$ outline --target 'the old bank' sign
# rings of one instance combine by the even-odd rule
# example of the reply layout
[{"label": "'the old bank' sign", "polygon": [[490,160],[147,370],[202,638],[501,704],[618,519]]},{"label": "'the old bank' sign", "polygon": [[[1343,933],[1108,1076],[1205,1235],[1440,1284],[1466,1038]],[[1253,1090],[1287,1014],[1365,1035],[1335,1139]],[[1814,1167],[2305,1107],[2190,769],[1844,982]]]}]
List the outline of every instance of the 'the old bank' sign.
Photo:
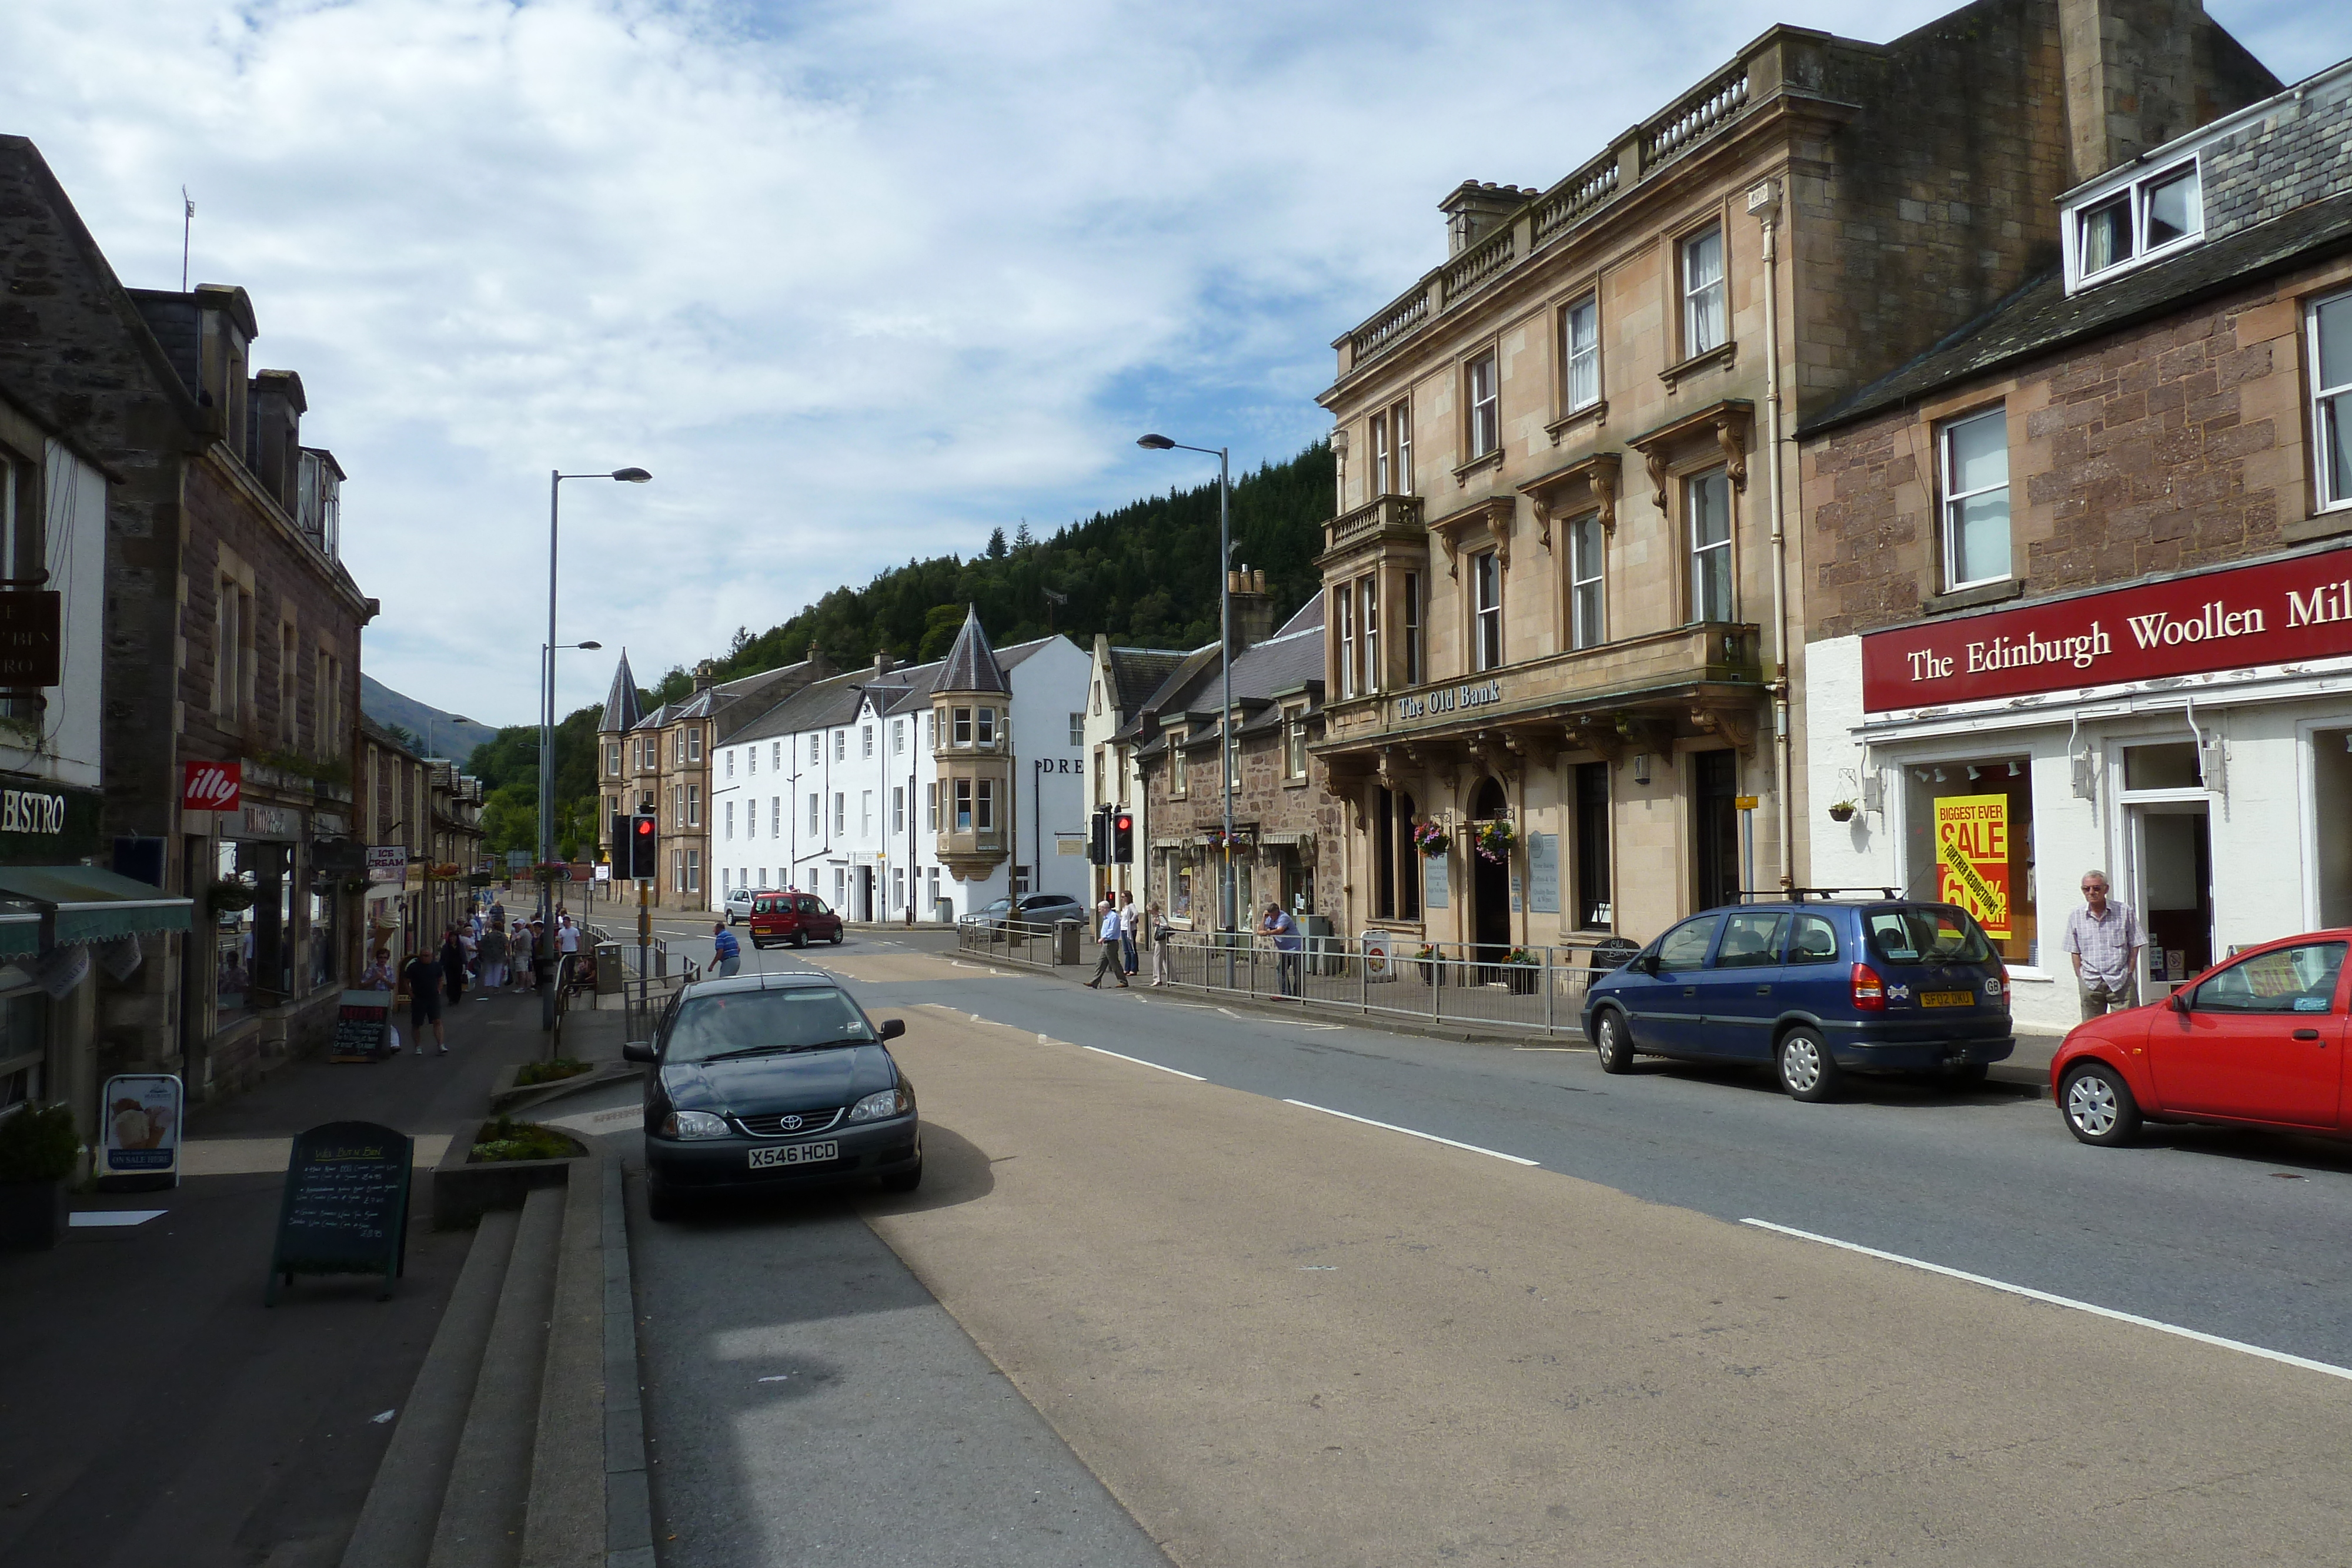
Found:
[{"label": "'the old bank' sign", "polygon": [[2191,576],[2004,612],[1872,633],[1864,637],[1864,707],[1873,712],[1966,702],[2352,654],[2352,550],[2340,549],[2314,555]]},{"label": "'the old bank' sign", "polygon": [[1397,700],[1397,718],[1404,720],[1415,720],[1444,716],[1501,702],[1502,695],[1499,680],[1490,679],[1483,683],[1466,683],[1450,686],[1435,687],[1423,693],[1400,696]]}]

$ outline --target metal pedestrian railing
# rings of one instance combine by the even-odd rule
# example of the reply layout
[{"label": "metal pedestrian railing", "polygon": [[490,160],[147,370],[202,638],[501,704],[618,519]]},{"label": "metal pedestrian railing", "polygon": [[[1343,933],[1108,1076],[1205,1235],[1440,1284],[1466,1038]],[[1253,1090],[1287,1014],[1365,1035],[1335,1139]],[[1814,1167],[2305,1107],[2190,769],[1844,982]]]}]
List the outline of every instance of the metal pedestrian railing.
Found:
[{"label": "metal pedestrian railing", "polygon": [[[1381,942],[1333,936],[1298,936],[1296,951],[1283,952],[1273,937],[1255,933],[1185,933],[1164,943],[1169,986],[1183,990],[1286,1006],[1319,1015],[1364,1017],[1580,1039],[1584,995],[1592,979],[1619,967],[1637,948],[1622,939],[1514,949],[1459,943]],[[1097,962],[1098,948],[1081,929],[1074,945],[1055,926],[1032,926],[968,917],[958,925],[958,950],[981,957],[1042,967]],[[1139,983],[1148,983],[1158,971],[1153,949],[1140,948]]]}]

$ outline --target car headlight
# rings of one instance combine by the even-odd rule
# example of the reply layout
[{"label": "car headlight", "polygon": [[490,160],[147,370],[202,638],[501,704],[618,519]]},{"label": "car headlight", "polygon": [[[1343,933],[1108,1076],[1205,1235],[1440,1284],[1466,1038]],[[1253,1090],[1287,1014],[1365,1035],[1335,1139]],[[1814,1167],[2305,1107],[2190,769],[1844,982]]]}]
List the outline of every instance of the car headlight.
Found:
[{"label": "car headlight", "polygon": [[672,1112],[665,1119],[660,1129],[662,1135],[678,1139],[705,1139],[727,1136],[731,1130],[723,1117],[708,1112],[688,1110]]},{"label": "car headlight", "polygon": [[882,1119],[907,1113],[913,1109],[913,1098],[903,1087],[871,1093],[859,1101],[850,1109],[848,1120],[853,1123]]}]

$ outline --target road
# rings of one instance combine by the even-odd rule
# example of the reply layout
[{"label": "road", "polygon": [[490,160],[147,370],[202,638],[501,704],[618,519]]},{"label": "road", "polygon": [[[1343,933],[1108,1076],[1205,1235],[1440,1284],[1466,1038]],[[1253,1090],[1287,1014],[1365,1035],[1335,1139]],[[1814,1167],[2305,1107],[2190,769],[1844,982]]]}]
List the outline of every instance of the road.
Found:
[{"label": "road", "polygon": [[[2280,1562],[2342,1562],[2352,1522],[2331,1462],[2352,1437],[2344,1379],[2256,1352],[2352,1367],[2352,1160],[2334,1145],[2199,1130],[2158,1133],[2134,1151],[2080,1148],[2044,1098],[1877,1083],[1832,1106],[1798,1106],[1751,1075],[1659,1065],[1608,1079],[1584,1052],[1444,1042],[1222,1009],[1192,998],[1097,992],[920,951],[924,941],[857,934],[841,949],[747,955],[747,967],[831,968],[878,1015],[902,1016],[933,1149],[925,1190],[912,1199],[790,1206],[707,1217],[677,1233],[638,1226],[655,1421],[740,1376],[704,1324],[674,1340],[653,1308],[686,1280],[730,1323],[793,1320],[814,1224],[856,1254],[862,1231],[889,1247],[860,1257],[875,1298],[953,1316],[911,1359],[983,1392],[1000,1370],[1056,1436],[1032,1439],[1075,1520],[1115,1534],[1121,1511],[1178,1563],[2149,1561],[2221,1552]],[[740,1476],[780,1441],[772,1429],[701,1421],[697,1473]],[[1855,1253],[1852,1243],[2233,1343],[2219,1346]],[[948,1461],[933,1469],[947,1491],[996,1496],[991,1479]],[[936,1405],[931,1424],[975,1420],[990,1396]],[[762,1511],[724,1479],[694,1504]]]}]

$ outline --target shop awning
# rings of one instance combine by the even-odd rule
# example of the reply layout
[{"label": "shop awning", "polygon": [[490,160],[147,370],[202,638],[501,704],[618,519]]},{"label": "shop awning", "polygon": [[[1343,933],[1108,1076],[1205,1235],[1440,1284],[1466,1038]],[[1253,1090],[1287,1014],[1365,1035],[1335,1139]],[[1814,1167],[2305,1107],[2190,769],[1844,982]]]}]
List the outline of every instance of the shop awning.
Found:
[{"label": "shop awning", "polygon": [[12,957],[37,954],[39,950],[39,931],[41,917],[37,911],[28,910],[0,911],[0,957]]},{"label": "shop awning", "polygon": [[[55,922],[49,944],[61,946],[99,942],[142,933],[190,930],[193,902],[189,898],[167,895],[154,886],[109,871],[88,866],[0,866],[0,897],[20,899],[36,906],[40,923]],[[0,925],[0,947],[14,936],[14,931]],[[24,950],[38,950],[37,931],[34,946]]]}]

